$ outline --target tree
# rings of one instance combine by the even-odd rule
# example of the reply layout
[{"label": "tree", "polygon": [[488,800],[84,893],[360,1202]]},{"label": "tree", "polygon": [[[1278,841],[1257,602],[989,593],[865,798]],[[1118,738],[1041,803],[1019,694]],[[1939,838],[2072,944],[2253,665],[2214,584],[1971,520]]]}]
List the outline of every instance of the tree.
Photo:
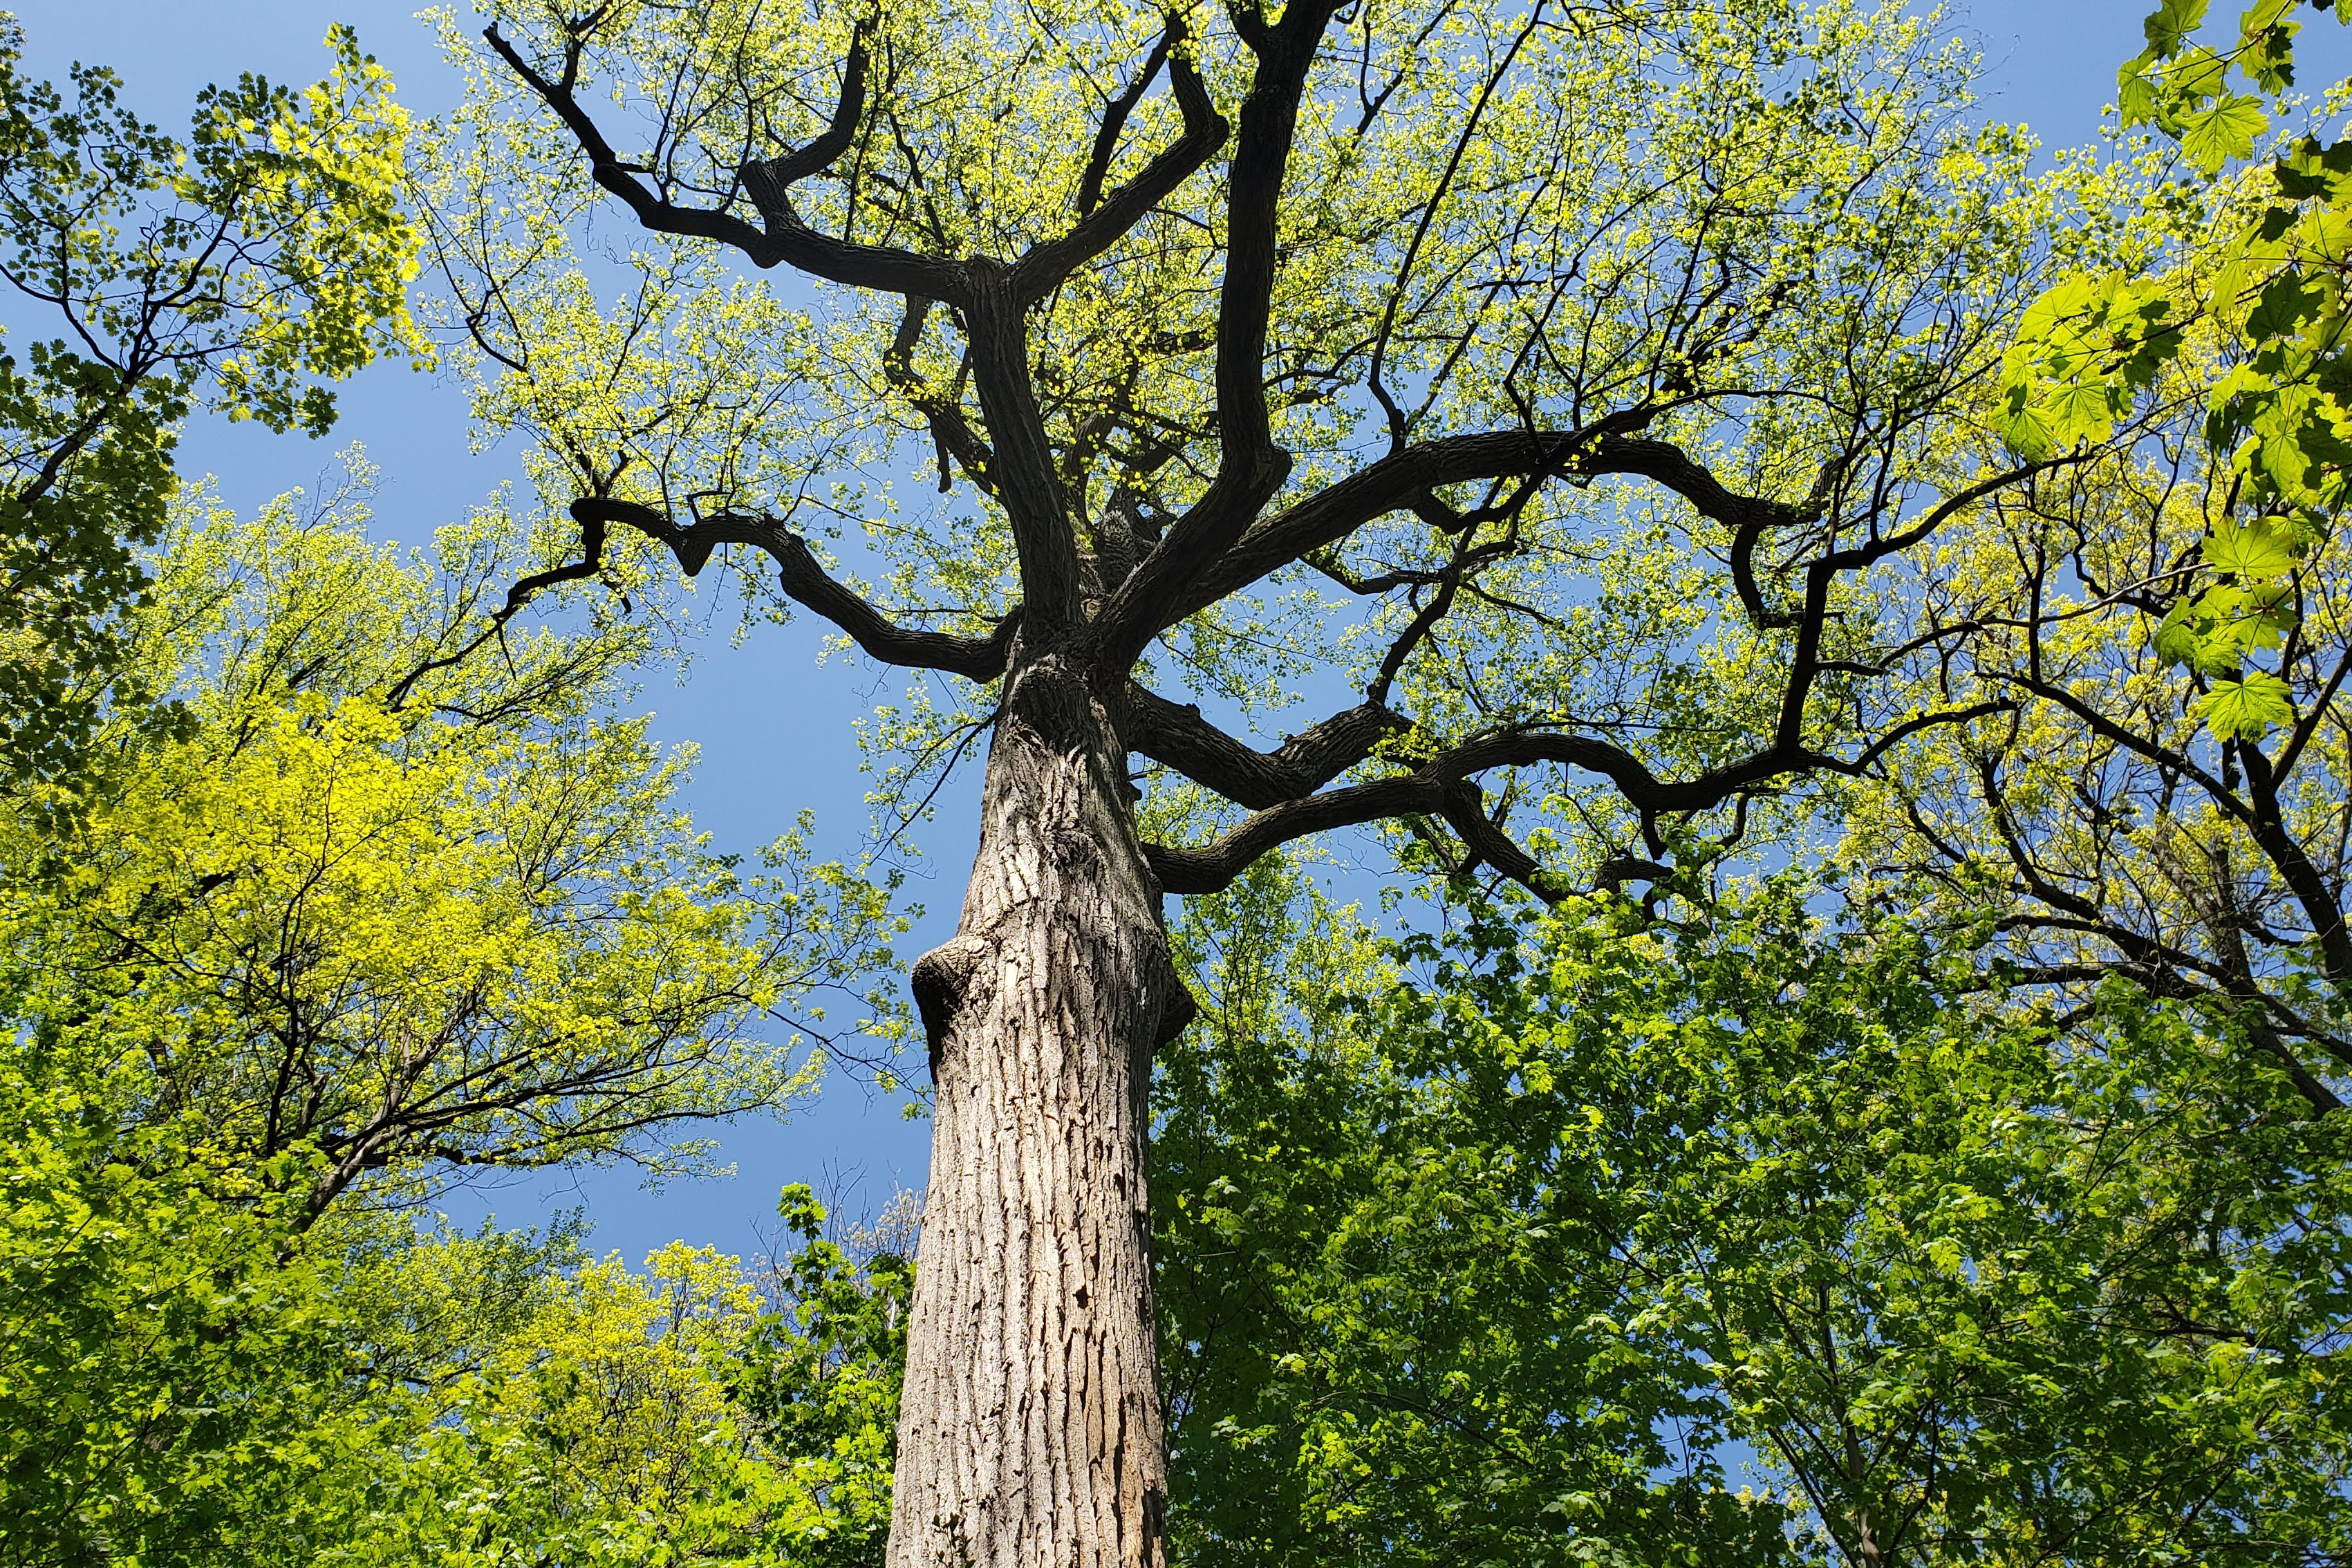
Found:
[{"label": "tree", "polygon": [[331,74],[299,94],[251,76],[200,94],[187,142],[173,141],[117,103],[118,79],[102,67],[76,67],[68,94],[19,75],[22,35],[12,17],[0,24],[0,275],[29,308],[56,319],[61,332],[0,359],[0,780],[12,795],[70,784],[110,702],[136,711],[142,698],[121,664],[131,609],[147,582],[139,552],[162,536],[178,482],[172,464],[183,420],[199,409],[318,436],[333,423],[332,382],[384,355],[425,352],[406,307],[418,237],[399,210],[407,121],[387,77],[345,27],[330,30]]},{"label": "tree", "polygon": [[2352,1089],[2352,863],[2346,857],[2352,737],[2342,699],[2352,659],[2343,507],[2347,470],[2342,299],[2347,231],[2339,181],[2352,148],[2308,138],[2273,147],[2275,161],[2234,172],[2266,127],[2263,100],[2231,87],[2233,68],[2281,101],[2292,77],[2293,5],[2253,5],[2229,50],[2194,42],[2203,5],[2178,3],[2149,16],[2147,51],[2124,67],[2123,116],[2172,138],[2145,252],[2074,264],[2026,315],[2005,362],[2008,443],[2024,453],[2070,449],[2078,460],[2017,486],[1953,531],[1926,581],[1913,635],[1950,651],[1921,698],[2000,700],[2000,717],[1920,739],[1880,780],[1841,792],[1854,866],[1877,868],[1883,896],[1996,940],[1990,980],[2039,983],[2082,1005],[2114,975],[2158,995],[2234,1009],[2261,1067],[2289,1073],[2312,1114],[2336,1113]]},{"label": "tree", "polygon": [[[1564,891],[1571,858],[1613,879],[1663,876],[1676,823],[1701,814],[1727,835],[1790,776],[1866,772],[1905,738],[1983,713],[1989,702],[1890,700],[1867,666],[1874,595],[1947,521],[2065,457],[2015,463],[1986,437],[1982,389],[2031,284],[2039,228],[2061,196],[2023,187],[2024,140],[1957,126],[1967,61],[1889,8],[1428,6],[913,7],[813,14],[640,3],[503,6],[467,58],[472,93],[436,142],[426,194],[439,323],[457,340],[486,424],[528,436],[552,563],[516,594],[600,580],[631,602],[657,593],[662,552],[690,578],[732,551],[764,555],[786,604],[817,614],[871,659],[971,683],[921,689],[880,735],[906,790],[988,731],[981,840],[957,937],[914,966],[935,1083],[934,1174],[902,1406],[892,1563],[1158,1563],[1166,1491],[1148,1249],[1145,1093],[1152,1054],[1192,1012],[1167,953],[1160,896],[1213,891],[1277,845],[1355,824],[1402,823],[1434,862]],[[1262,706],[1294,680],[1364,693],[1265,751],[1201,710]],[[897,522],[874,468],[914,440],[948,498],[928,520]],[[786,267],[832,290],[812,315],[730,269]],[[864,525],[865,563],[824,554],[828,515]],[[580,247],[617,206],[637,233],[596,260]],[[2067,175],[2095,204],[2101,174]]]},{"label": "tree", "polygon": [[1901,917],[1840,918],[1835,888],[1790,873],[1664,924],[1622,896],[1457,909],[1443,933],[1383,942],[1315,900],[1295,870],[1264,864],[1228,893],[1188,910],[1181,942],[1200,961],[1205,1015],[1163,1075],[1157,1213],[1174,1411],[1179,1552],[1188,1563],[2336,1563],[2352,1538],[2343,1484],[2352,1464],[2341,1368],[2347,1198],[2344,1119],[2304,1116],[2285,1074],[2246,1070],[2238,1019],[2210,1005],[2158,1000],[2117,979],[2072,1015],[2046,1005],[2036,986],[1989,990],[1978,954],[1929,941]]},{"label": "tree", "polygon": [[[522,1310],[480,1335],[446,1336],[445,1324],[425,1320],[415,1342],[406,1398],[386,1398],[364,1485],[355,1487],[342,1538],[324,1543],[323,1563],[397,1565],[547,1560],[585,1563],[797,1563],[810,1560],[794,1549],[835,1521],[807,1471],[772,1448],[732,1390],[759,1307],[755,1282],[733,1258],[676,1242],[655,1252],[637,1273],[614,1256],[537,1271]],[[377,1300],[420,1288],[426,1302],[471,1292],[474,1276],[506,1240],[497,1236],[447,1238],[394,1249],[358,1288]]]},{"label": "tree", "polygon": [[[121,777],[65,832],[29,809],[0,820],[0,847],[14,874],[0,906],[7,1018],[46,1054],[101,1063],[126,1125],[199,1116],[215,1141],[257,1163],[294,1157],[310,1217],[363,1183],[383,1197],[472,1168],[632,1158],[658,1172],[693,1168],[698,1146],[667,1142],[682,1124],[784,1104],[814,1085],[826,990],[859,1001],[857,981],[900,927],[887,891],[780,839],[762,876],[713,853],[668,804],[686,763],[650,746],[643,720],[610,720],[600,711],[642,638],[607,626],[509,637],[503,660],[459,666],[446,658],[509,565],[512,526],[494,505],[409,559],[367,542],[365,470],[310,508],[289,495],[248,521],[209,503],[184,511],[165,542],[152,602],[133,617],[132,672],[185,706],[185,733],[158,740],[124,728],[100,739],[126,751]],[[763,1018],[792,1031],[773,1043],[756,1033]]]},{"label": "tree", "polygon": [[[0,811],[0,1562],[59,1567],[115,1554],[161,1565],[304,1560],[352,1536],[407,1407],[375,1396],[398,1370],[348,1279],[350,1254],[411,1228],[414,1205],[470,1169],[630,1159],[656,1173],[696,1169],[702,1149],[678,1131],[719,1116],[780,1108],[813,1088],[824,991],[856,992],[901,925],[882,886],[780,842],[761,876],[712,852],[671,804],[686,759],[658,754],[639,721],[608,717],[614,684],[645,639],[606,623],[511,634],[500,659],[460,666],[447,657],[512,571],[514,525],[495,504],[409,555],[365,542],[366,472],[356,465],[348,487],[309,506],[293,495],[245,520],[200,493],[183,501],[152,563],[152,591],[127,615],[118,676],[180,703],[185,722],[163,731],[110,705],[89,744],[104,759],[71,815],[20,795]],[[426,1358],[481,1349],[495,1324],[455,1326]],[[423,1262],[394,1297],[420,1301]]]},{"label": "tree", "polygon": [[529,1561],[776,1564],[812,1568],[878,1563],[888,1513],[888,1468],[912,1260],[878,1249],[886,1230],[833,1226],[806,1186],[782,1194],[790,1250],[753,1263],[675,1242],[655,1251],[640,1270],[580,1255],[576,1230],[421,1234],[410,1225],[362,1226],[330,1292],[355,1358],[370,1377],[365,1436],[344,1458],[313,1561],[355,1568]]},{"label": "tree", "polygon": [[768,1305],[740,1350],[737,1395],[761,1433],[768,1452],[787,1468],[812,1505],[793,1521],[794,1559],[824,1568],[880,1563],[890,1517],[890,1489],[920,1215],[919,1194],[898,1194],[874,1226],[847,1234],[847,1245],[827,1234],[828,1212],[805,1184],[785,1187],[778,1210],[800,1245],[769,1269],[764,1284]]}]

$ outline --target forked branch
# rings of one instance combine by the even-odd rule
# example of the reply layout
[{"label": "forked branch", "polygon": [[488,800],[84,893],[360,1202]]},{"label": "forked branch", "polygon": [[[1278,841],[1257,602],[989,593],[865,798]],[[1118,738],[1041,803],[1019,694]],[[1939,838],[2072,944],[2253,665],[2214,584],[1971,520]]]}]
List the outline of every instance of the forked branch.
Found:
[{"label": "forked branch", "polygon": [[1919,715],[1892,729],[1852,758],[1775,742],[1735,762],[1683,780],[1661,780],[1630,750],[1591,736],[1546,731],[1506,730],[1474,737],[1431,758],[1412,772],[1290,800],[1262,809],[1207,845],[1193,848],[1146,846],[1156,874],[1169,893],[1206,893],[1224,887],[1263,854],[1300,837],[1402,816],[1444,816],[1482,859],[1534,888],[1537,863],[1470,802],[1462,786],[1480,773],[1499,767],[1557,763],[1604,777],[1644,816],[1704,811],[1779,777],[1821,771],[1855,776],[1866,772],[1892,747],[1928,727],[1969,722],[2003,710],[2004,704],[1990,701]]},{"label": "forked branch", "polygon": [[1124,737],[1131,750],[1166,765],[1240,805],[1264,810],[1311,794],[1371,756],[1381,737],[1409,728],[1408,721],[1378,703],[1367,702],[1329,718],[1268,752],[1256,751],[1202,719],[1196,705],[1177,705],[1137,684],[1129,688]]},{"label": "forked branch", "polygon": [[[711,240],[737,249],[762,269],[782,263],[844,285],[961,302],[968,290],[965,268],[950,259],[826,237],[803,224],[783,199],[776,170],[794,180],[821,170],[845,152],[851,138],[841,131],[845,113],[863,106],[863,36],[851,50],[851,69],[845,71],[842,103],[826,132],[804,149],[746,164],[740,174],[766,224],[762,227],[726,209],[681,205],[671,201],[619,155],[575,95],[579,70],[591,26],[585,23],[566,31],[563,70],[552,79],[533,67],[493,23],[482,35],[491,48],[554,112],[589,159],[593,180],[628,206],[642,226],[653,232]],[[774,199],[772,208],[761,205],[762,192]]]}]

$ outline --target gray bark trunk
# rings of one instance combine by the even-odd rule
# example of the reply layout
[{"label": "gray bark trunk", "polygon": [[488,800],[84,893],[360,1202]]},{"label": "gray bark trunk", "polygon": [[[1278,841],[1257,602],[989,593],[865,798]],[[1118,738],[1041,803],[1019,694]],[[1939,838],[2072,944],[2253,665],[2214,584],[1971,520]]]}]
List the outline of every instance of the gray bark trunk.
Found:
[{"label": "gray bark trunk", "polygon": [[1146,1095],[1152,1050],[1192,1010],[1168,954],[1156,887],[1135,835],[1124,753],[1108,713],[1066,661],[1053,655],[1015,662],[988,762],[979,850],[957,937],[917,964],[914,984],[931,1043],[935,1090],[932,1158],[901,1408],[888,1568],[1157,1568],[1162,1563],[1166,1478],[1148,1227]]}]

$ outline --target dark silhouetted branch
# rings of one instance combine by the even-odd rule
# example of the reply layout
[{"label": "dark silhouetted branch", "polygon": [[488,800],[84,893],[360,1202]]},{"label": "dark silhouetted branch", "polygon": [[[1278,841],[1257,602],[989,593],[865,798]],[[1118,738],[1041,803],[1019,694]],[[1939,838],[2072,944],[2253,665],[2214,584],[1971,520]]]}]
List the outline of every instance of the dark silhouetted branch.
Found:
[{"label": "dark silhouetted branch", "polygon": [[573,502],[571,510],[584,531],[619,522],[668,547],[688,576],[698,575],[717,546],[732,543],[749,544],[766,552],[777,566],[781,588],[794,602],[834,623],[870,657],[888,664],[942,670],[984,683],[1002,677],[1020,611],[1008,615],[987,638],[963,637],[899,626],[824,571],[803,539],[774,519],[749,514],[718,514],[681,527],[655,507],[610,498],[588,497]]},{"label": "dark silhouetted branch", "polygon": [[[964,266],[944,258],[832,238],[809,228],[793,216],[763,162],[744,165],[747,188],[757,206],[764,191],[777,205],[762,211],[765,228],[727,211],[677,205],[662,196],[619,156],[573,92],[584,44],[579,34],[567,37],[563,74],[552,81],[532,67],[493,24],[483,35],[491,48],[555,113],[590,160],[592,176],[599,186],[622,200],[647,230],[713,241],[734,247],[763,269],[782,263],[841,284],[960,302],[968,291]],[[831,149],[827,162],[848,144],[837,110],[835,125],[809,147],[779,160],[797,178],[823,165],[808,162],[820,150]],[[845,77],[844,108],[863,102],[863,67]],[[852,50],[853,61],[861,57],[862,42]]]},{"label": "dark silhouetted branch", "polygon": [[[1024,302],[1042,299],[1073,271],[1107,249],[1205,163],[1223,145],[1231,128],[1214,110],[1194,65],[1181,51],[1184,34],[1181,20],[1172,19],[1135,88],[1110,107],[1082,181],[1078,199],[1080,220],[1066,236],[1031,247],[1013,267],[1013,290]],[[1169,60],[1171,89],[1184,120],[1185,132],[1175,143],[1156,156],[1135,178],[1099,201],[1096,199],[1120,128],[1161,58]]]}]

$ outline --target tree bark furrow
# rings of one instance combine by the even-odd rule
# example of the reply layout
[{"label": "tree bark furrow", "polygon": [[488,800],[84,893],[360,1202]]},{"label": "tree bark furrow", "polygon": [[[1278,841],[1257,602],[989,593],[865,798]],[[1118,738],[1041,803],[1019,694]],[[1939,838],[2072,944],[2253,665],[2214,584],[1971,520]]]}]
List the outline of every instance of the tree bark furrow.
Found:
[{"label": "tree bark furrow", "polygon": [[1159,1568],[1165,1487],[1149,1259],[1143,1081],[1168,1012],[1183,1007],[1160,921],[1159,892],[1138,846],[1126,793],[1126,757],[1104,707],[1058,656],[1016,657],[982,795],[982,846],[957,939],[926,961],[925,1021],[935,1040],[934,1169],[923,1256],[908,1367],[890,1568]]}]

